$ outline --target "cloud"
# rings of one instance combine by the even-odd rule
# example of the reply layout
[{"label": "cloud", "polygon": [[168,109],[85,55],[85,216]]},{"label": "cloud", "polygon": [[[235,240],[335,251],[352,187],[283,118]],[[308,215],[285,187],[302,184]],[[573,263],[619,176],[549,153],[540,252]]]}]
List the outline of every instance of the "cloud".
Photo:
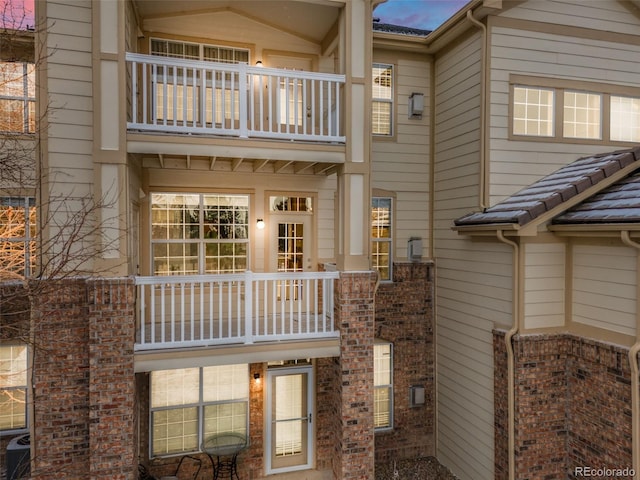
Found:
[{"label": "cloud", "polygon": [[390,0],[378,6],[374,12],[374,16],[380,18],[380,22],[429,30],[434,30],[448,19],[466,4],[469,0]]}]

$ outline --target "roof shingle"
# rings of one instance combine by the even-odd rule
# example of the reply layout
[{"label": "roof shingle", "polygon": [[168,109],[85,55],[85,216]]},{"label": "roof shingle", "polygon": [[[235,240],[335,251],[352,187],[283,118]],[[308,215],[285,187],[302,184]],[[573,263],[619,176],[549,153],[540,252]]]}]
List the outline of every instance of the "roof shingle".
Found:
[{"label": "roof shingle", "polygon": [[[640,160],[640,147],[632,149],[612,152],[581,158],[563,167],[520,191],[512,196],[482,212],[474,212],[455,220],[454,224],[459,227],[498,224],[513,224],[524,226],[538,217],[590,188],[635,162]],[[564,221],[570,221],[567,216]],[[640,195],[640,183],[638,187]]]}]

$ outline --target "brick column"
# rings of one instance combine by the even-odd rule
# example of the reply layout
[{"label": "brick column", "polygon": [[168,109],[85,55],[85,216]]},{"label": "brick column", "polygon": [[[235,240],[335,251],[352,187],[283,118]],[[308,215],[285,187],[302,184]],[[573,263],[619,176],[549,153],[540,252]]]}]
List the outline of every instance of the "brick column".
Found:
[{"label": "brick column", "polygon": [[59,478],[67,480],[83,479],[135,479],[137,470],[134,405],[135,399],[133,356],[135,325],[134,305],[135,293],[133,281],[120,279],[102,280],[73,279],[46,283],[38,291],[38,297],[32,308],[33,361],[32,478],[38,480]]},{"label": "brick column", "polygon": [[32,391],[33,408],[31,438],[32,480],[62,479],[88,479],[90,461],[88,448],[89,422],[89,358],[87,346],[89,333],[86,304],[86,285],[84,280],[77,280],[43,283],[33,287],[39,295],[32,307],[32,326],[33,344],[31,350],[33,362]]},{"label": "brick column", "polygon": [[87,295],[89,330],[89,420],[90,478],[97,479],[108,478],[114,480],[125,480],[135,478],[137,461],[136,456],[137,437],[135,433],[135,385],[133,352],[135,333],[135,286],[130,279],[103,279],[87,281]]},{"label": "brick column", "polygon": [[337,459],[334,465],[334,477],[338,479],[374,479],[374,457],[375,443],[373,417],[373,354],[374,332],[374,301],[376,272],[342,272],[336,288],[336,318],[341,332],[340,377],[340,402],[339,409],[340,421],[336,447]]}]

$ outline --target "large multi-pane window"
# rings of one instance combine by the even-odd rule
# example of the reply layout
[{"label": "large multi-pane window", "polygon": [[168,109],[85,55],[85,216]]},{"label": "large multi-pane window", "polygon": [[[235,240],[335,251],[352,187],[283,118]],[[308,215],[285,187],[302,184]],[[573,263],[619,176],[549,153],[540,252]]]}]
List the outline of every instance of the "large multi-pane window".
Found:
[{"label": "large multi-pane window", "polygon": [[0,62],[0,131],[18,133],[34,133],[36,128],[35,91],[35,65],[31,63],[17,62]]},{"label": "large multi-pane window", "polygon": [[27,277],[32,273],[36,263],[36,213],[35,200],[30,197],[0,197],[0,277]]},{"label": "large multi-pane window", "polygon": [[151,232],[153,264],[153,272],[157,275],[172,275],[226,273],[243,271],[247,269],[249,240],[249,199],[248,195],[153,193],[151,201]]},{"label": "large multi-pane window", "polygon": [[[156,68],[153,79],[155,87],[155,113],[156,119],[179,123],[205,122],[230,127],[231,120],[238,121],[240,116],[239,99],[239,81],[237,73],[228,72],[224,74],[196,68],[177,67]],[[153,38],[150,41],[150,51],[152,55],[183,59],[235,64],[249,62],[249,50],[245,49]],[[201,87],[205,84],[204,119],[200,118],[201,101],[200,96]]]},{"label": "large multi-pane window", "polygon": [[389,136],[393,134],[392,113],[393,115],[393,66],[386,64],[373,64],[372,80],[372,133],[375,135],[385,135]]},{"label": "large multi-pane window", "polygon": [[203,442],[216,435],[230,433],[247,436],[248,430],[249,373],[247,364],[202,367],[157,371],[151,372],[150,399],[151,456],[173,455],[199,451]]},{"label": "large multi-pane window", "polygon": [[557,141],[599,143],[615,142],[636,143],[640,141],[640,90],[605,84],[584,84],[585,90],[576,89],[575,82],[565,80],[515,76],[516,81],[522,80],[521,84],[513,84],[511,91],[511,133],[514,138],[534,140],[544,138]]},{"label": "large multi-pane window", "polygon": [[372,268],[377,271],[381,280],[391,280],[392,270],[392,198],[388,197],[372,197],[371,220],[371,248]]},{"label": "large multi-pane window", "polygon": [[4,344],[0,346],[0,431],[17,430],[27,428],[27,360],[28,350],[26,345],[16,345]]},{"label": "large multi-pane window", "polygon": [[393,427],[393,349],[391,343],[380,340],[376,340],[374,347],[374,425],[375,429],[389,429]]}]

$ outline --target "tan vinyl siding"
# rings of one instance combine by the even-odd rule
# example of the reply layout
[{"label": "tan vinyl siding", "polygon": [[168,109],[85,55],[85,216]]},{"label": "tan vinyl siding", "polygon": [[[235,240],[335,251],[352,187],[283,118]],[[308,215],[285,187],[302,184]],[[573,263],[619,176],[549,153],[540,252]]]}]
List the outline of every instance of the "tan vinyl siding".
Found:
[{"label": "tan vinyl siding", "polygon": [[506,246],[488,243],[477,243],[452,231],[452,219],[478,209],[480,141],[481,37],[476,34],[465,40],[437,59],[435,65],[436,108],[434,182],[435,188],[434,239],[437,262],[437,297],[438,427],[437,457],[463,480],[493,478],[493,352],[491,331],[495,323],[509,324],[511,304],[511,252]]},{"label": "tan vinyl siding", "polygon": [[578,0],[564,0],[558,1],[538,0],[525,2],[507,11],[501,16],[541,22],[547,22],[562,25],[576,26],[609,32],[617,32],[638,35],[637,17],[633,15],[629,9],[624,7],[621,2],[590,1]]},{"label": "tan vinyl siding", "polygon": [[[427,57],[403,57],[401,53],[391,63],[387,57],[374,54],[374,62],[394,64],[394,99],[396,114],[394,118],[394,138],[374,138],[372,145],[372,187],[395,193],[394,251],[393,260],[406,259],[408,238],[417,236],[423,238],[423,256],[427,256],[430,238],[428,230],[429,160],[428,144],[429,140],[429,117],[427,113],[430,107],[428,90],[430,70]],[[423,119],[408,119],[408,98],[412,92],[424,93],[425,102]]]},{"label": "tan vinyl siding", "polygon": [[637,279],[636,261],[636,253],[633,249],[626,247],[598,246],[576,245],[573,251],[573,322],[600,328],[628,335],[635,336]]},{"label": "tan vinyl siding", "polygon": [[[589,89],[589,83],[613,84],[630,87],[640,85],[640,70],[636,67],[640,61],[640,46],[616,43],[597,38],[601,33],[593,32],[593,38],[580,38],[548,32],[537,32],[517,27],[493,26],[491,30],[491,49],[490,150],[490,201],[492,205],[576,158],[621,147],[617,145],[604,143],[589,145],[575,141],[571,143],[552,141],[521,141],[509,138],[509,77],[513,74],[537,77],[555,78],[575,81],[576,88]],[[579,18],[584,28],[582,3],[571,6],[572,17]],[[628,21],[636,22],[636,34],[640,33],[638,19],[628,13]],[[526,5],[547,5],[555,2],[527,2]],[[507,11],[505,15],[512,16],[522,8],[518,7]],[[589,6],[599,3],[611,5],[615,2],[589,2]],[[597,9],[584,7],[589,13]],[[547,14],[550,21],[556,19]]]},{"label": "tan vinyl siding", "polygon": [[526,329],[557,327],[563,326],[565,322],[565,244],[527,244],[523,247],[525,252],[524,291],[524,325]]}]

